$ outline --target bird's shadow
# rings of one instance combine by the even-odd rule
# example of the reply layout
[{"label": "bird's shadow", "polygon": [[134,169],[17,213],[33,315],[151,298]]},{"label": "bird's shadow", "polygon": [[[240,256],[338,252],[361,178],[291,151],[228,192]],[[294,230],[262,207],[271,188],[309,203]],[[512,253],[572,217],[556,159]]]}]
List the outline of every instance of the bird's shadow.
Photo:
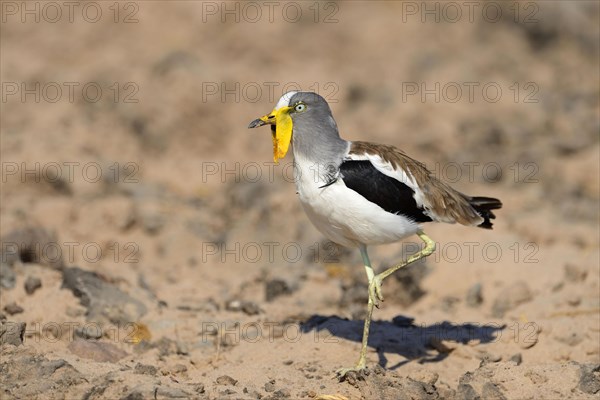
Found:
[{"label": "bird's shadow", "polygon": [[[506,326],[494,323],[466,323],[456,324],[446,321],[430,325],[414,324],[414,318],[398,315],[390,321],[372,320],[368,342],[369,346],[376,349],[379,357],[379,364],[386,369],[394,370],[411,361],[422,363],[439,362],[447,357],[453,349],[447,347],[442,341],[449,343],[455,342],[465,344],[470,341],[476,340],[480,343],[491,343],[499,340],[501,332]],[[334,316],[314,315],[300,325],[302,333],[315,332],[314,339],[327,343],[337,342],[338,338],[361,342],[363,330],[363,320],[349,320]],[[389,367],[385,353],[396,353],[407,359]]]}]

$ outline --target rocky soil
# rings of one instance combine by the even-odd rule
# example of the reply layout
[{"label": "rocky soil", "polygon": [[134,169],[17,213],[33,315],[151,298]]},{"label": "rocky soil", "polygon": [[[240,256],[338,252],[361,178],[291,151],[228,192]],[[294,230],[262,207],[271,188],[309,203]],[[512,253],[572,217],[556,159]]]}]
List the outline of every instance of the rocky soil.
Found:
[{"label": "rocky soil", "polygon": [[[1,131],[0,396],[4,399],[38,398],[123,399],[205,398],[210,399],[385,399],[597,399],[600,394],[600,279],[599,254],[600,146],[599,7],[597,2],[477,2],[472,21],[464,7],[460,18],[439,3],[438,15],[425,13],[421,2],[372,2],[278,3],[271,16],[263,3],[227,3],[238,15],[224,13],[224,2],[120,2],[75,7],[72,22],[66,8],[56,21],[54,11],[40,2],[39,21],[22,11],[20,3],[4,4],[1,31]],[[396,274],[383,285],[385,301],[374,313],[366,373],[338,382],[334,370],[352,365],[358,357],[367,293],[359,252],[334,246],[312,227],[296,198],[290,156],[274,167],[269,129],[248,131],[247,123],[269,111],[285,88],[319,91],[329,101],[343,137],[393,144],[427,164],[437,176],[466,193],[500,198],[504,203],[492,230],[428,223],[425,231],[439,243],[435,255]],[[418,249],[417,237],[370,250],[377,269],[392,265]],[[96,21],[91,6],[102,10]]]}]

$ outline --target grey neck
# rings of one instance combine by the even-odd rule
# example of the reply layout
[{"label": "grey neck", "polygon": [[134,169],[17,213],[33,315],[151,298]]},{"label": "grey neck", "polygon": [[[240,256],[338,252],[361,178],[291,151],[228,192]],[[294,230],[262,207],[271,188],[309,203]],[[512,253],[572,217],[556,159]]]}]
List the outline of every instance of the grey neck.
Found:
[{"label": "grey neck", "polygon": [[298,161],[301,160],[314,164],[339,166],[347,153],[350,143],[340,137],[336,126],[331,127],[313,126],[301,126],[294,126],[292,141],[294,158]]}]

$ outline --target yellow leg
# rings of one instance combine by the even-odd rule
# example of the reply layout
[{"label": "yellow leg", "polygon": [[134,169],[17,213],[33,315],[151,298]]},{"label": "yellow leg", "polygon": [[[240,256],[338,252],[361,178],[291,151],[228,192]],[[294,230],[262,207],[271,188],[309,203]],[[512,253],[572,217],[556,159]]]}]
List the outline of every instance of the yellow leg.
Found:
[{"label": "yellow leg", "polygon": [[393,273],[402,268],[410,264],[430,255],[435,251],[436,245],[434,241],[426,235],[422,230],[416,233],[420,238],[426,245],[421,251],[411,256],[407,260],[400,264],[396,266],[390,268],[377,275],[374,279],[379,281],[379,286],[383,280]]},{"label": "yellow leg", "polygon": [[364,324],[363,330],[362,345],[359,359],[355,367],[338,369],[337,374],[341,380],[351,371],[357,372],[366,368],[366,356],[371,319],[374,307],[378,307],[379,301],[383,301],[381,286],[382,281],[399,269],[430,255],[435,251],[435,242],[428,237],[423,231],[418,231],[418,236],[424,241],[426,246],[419,252],[410,257],[402,263],[388,269],[375,276],[367,253],[366,246],[361,246],[360,250],[364,263],[369,285],[368,289],[369,291],[367,313]]}]

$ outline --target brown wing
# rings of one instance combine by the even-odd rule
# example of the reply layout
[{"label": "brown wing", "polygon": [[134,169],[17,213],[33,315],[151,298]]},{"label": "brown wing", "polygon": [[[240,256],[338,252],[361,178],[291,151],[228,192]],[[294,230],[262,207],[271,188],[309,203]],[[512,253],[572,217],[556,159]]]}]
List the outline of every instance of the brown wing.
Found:
[{"label": "brown wing", "polygon": [[[380,156],[382,160],[392,165],[394,169],[403,170],[412,176],[422,193],[423,206],[434,220],[442,222],[453,223],[457,222],[461,224],[470,226],[483,224],[487,222],[491,228],[488,218],[484,219],[471,204],[472,198],[457,191],[431,174],[424,164],[411,158],[398,149],[392,146],[357,141],[352,143],[349,154],[358,156],[367,154]],[[498,209],[501,204],[498,200],[494,199],[499,204]]]}]

